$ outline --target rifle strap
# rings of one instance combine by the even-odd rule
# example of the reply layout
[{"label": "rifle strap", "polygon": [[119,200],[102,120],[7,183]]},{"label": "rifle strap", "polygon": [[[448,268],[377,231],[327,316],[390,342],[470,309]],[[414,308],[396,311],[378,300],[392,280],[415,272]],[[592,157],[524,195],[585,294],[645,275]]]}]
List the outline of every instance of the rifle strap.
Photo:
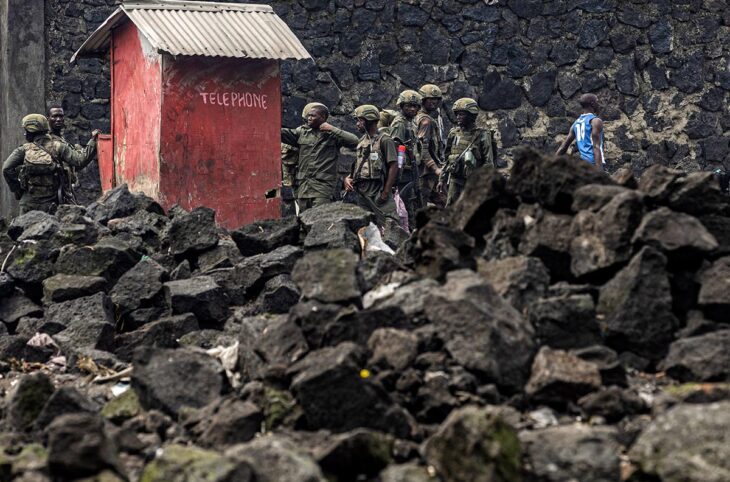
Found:
[{"label": "rifle strap", "polygon": [[[371,162],[368,157],[368,159],[363,159],[356,173],[354,171],[354,167],[356,166],[353,166],[353,182],[357,181],[362,172],[363,168],[364,168],[365,162],[367,162],[371,164]],[[372,149],[373,143],[372,137],[369,136],[369,134],[366,134],[370,142],[370,151],[371,151],[368,155],[372,153]],[[370,171],[372,174],[372,165],[370,165]]]}]

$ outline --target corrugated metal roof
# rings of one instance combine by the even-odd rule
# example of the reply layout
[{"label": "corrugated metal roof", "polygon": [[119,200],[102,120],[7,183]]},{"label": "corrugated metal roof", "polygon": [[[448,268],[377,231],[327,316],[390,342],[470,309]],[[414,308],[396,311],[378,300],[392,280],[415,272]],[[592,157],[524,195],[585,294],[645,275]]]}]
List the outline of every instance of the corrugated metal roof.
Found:
[{"label": "corrugated metal roof", "polygon": [[169,0],[156,3],[124,3],[87,39],[72,57],[72,62],[81,56],[108,51],[113,29],[129,19],[142,33],[156,50],[174,55],[197,56],[212,56],[259,59],[307,59],[311,57],[299,40],[280,17],[268,5],[238,4]]}]

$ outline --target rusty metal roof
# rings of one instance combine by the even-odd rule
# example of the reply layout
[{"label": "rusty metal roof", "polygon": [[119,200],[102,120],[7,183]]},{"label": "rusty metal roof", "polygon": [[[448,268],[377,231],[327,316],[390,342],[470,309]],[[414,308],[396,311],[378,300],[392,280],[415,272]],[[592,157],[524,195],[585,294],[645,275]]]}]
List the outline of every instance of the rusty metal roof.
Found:
[{"label": "rusty metal roof", "polygon": [[108,51],[113,29],[128,20],[133,22],[156,50],[174,55],[246,58],[257,59],[307,59],[311,57],[299,40],[280,17],[268,5],[203,2],[193,2],[178,0],[165,0],[157,2],[144,2],[124,3],[87,39],[71,58],[72,63],[79,57]]}]

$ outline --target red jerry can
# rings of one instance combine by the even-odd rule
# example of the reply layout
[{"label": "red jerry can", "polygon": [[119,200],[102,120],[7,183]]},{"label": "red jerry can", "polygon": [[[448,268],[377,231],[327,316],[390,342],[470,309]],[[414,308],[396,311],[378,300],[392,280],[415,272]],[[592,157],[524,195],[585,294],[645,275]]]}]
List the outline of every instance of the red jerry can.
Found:
[{"label": "red jerry can", "polygon": [[281,101],[280,59],[311,59],[301,43],[270,6],[168,0],[157,3],[124,3],[84,43],[72,58],[72,63],[80,56],[108,54],[111,62],[111,136],[100,136],[99,159],[103,190],[127,182],[131,191],[141,191],[156,199],[167,209],[176,203],[188,210],[203,205],[216,209],[218,222],[224,227],[233,228],[260,219],[279,217],[280,201],[276,194],[281,181],[280,147]]}]

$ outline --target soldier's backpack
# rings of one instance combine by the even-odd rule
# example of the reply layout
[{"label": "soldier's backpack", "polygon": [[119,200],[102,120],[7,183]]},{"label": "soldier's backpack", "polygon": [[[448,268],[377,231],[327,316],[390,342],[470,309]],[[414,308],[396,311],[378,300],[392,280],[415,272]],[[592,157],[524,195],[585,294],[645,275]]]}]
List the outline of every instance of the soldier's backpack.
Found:
[{"label": "soldier's backpack", "polygon": [[36,143],[29,142],[24,144],[25,155],[23,164],[20,169],[18,178],[22,188],[26,190],[31,186],[45,186],[50,187],[55,185],[57,181],[56,177],[59,167],[52,155],[48,150]]}]

